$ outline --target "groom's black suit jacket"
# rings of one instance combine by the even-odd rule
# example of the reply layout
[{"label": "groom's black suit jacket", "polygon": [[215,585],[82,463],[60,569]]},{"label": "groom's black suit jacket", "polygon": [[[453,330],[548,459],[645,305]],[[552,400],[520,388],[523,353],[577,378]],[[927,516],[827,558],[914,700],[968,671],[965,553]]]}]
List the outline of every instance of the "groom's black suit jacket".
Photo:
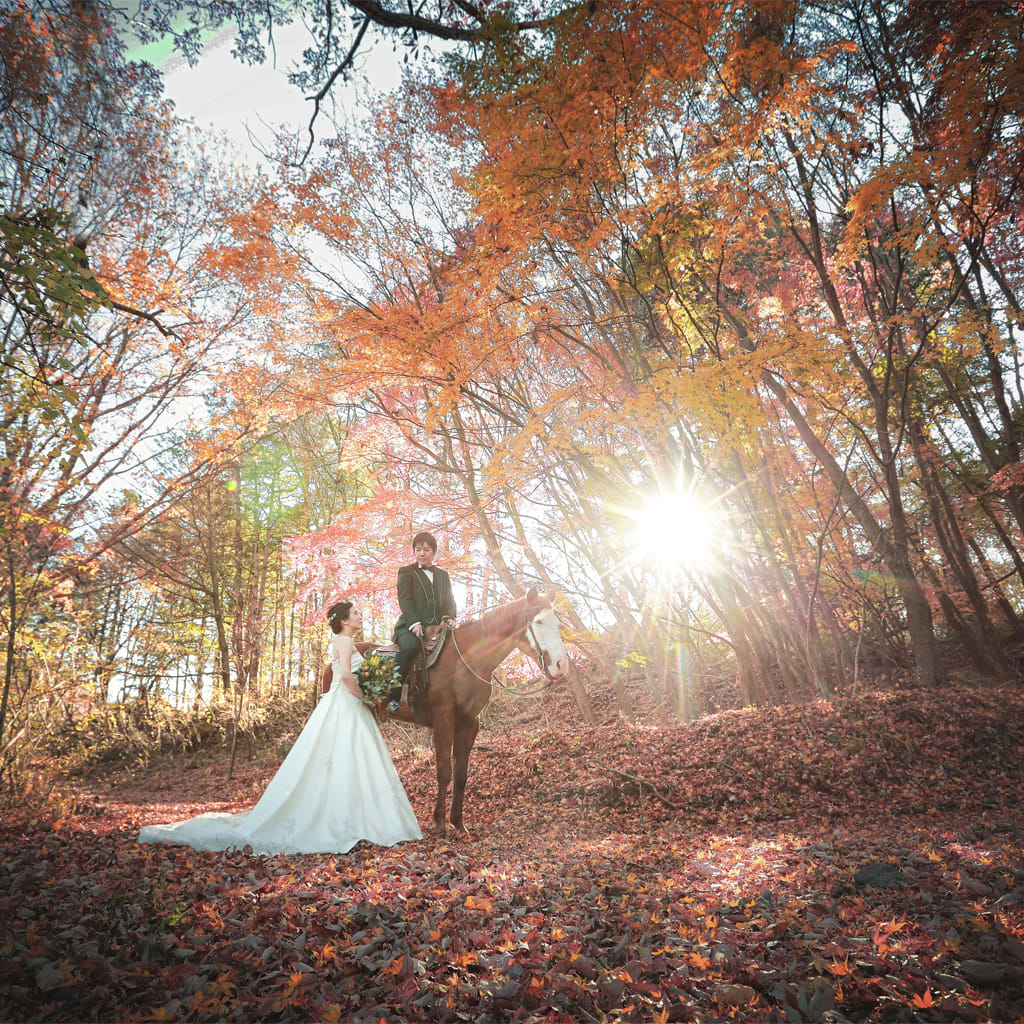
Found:
[{"label": "groom's black suit jacket", "polygon": [[428,575],[414,563],[399,568],[397,580],[397,591],[401,614],[395,627],[393,639],[397,642],[399,633],[404,631],[417,622],[427,625],[438,624],[444,616],[456,617],[456,606],[448,573],[435,565],[430,566],[434,577],[432,587]]}]

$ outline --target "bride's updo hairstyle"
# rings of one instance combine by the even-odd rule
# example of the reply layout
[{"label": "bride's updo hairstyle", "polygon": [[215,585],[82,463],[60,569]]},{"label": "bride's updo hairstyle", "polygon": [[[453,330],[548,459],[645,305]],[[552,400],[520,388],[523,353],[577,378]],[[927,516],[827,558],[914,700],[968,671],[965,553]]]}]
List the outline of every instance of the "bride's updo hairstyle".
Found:
[{"label": "bride's updo hairstyle", "polygon": [[348,618],[354,603],[347,601],[342,601],[336,603],[329,608],[327,614],[327,620],[333,633],[337,634],[341,632],[344,624]]}]

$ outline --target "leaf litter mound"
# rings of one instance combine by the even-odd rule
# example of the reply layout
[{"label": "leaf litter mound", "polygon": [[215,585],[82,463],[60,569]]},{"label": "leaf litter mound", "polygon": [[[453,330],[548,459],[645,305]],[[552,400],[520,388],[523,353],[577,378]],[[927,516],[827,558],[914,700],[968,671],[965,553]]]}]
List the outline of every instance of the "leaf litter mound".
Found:
[{"label": "leaf litter mound", "polygon": [[616,723],[593,729],[484,730],[471,767],[466,811],[473,838],[429,835],[435,789],[431,752],[404,732],[390,734],[395,760],[427,838],[387,850],[362,843],[346,856],[262,857],[135,844],[138,826],[208,811],[251,807],[280,761],[277,753],[246,764],[226,783],[226,757],[167,760],[145,772],[78,784],[45,814],[10,810],[0,828],[0,1007],[10,1020],[238,1021],[307,1019],[329,1021],[980,1021],[1024,1020],[1024,860],[1020,804],[1024,758],[1024,696],[1016,689],[875,692],[792,707],[725,712],[686,726],[649,727]]}]

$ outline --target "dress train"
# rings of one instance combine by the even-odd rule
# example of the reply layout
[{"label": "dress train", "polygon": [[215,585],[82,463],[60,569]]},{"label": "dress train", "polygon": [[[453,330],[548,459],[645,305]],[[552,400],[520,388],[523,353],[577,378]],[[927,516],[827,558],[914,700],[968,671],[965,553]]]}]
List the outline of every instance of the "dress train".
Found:
[{"label": "dress train", "polygon": [[224,850],[249,846],[258,854],[345,853],[363,839],[386,847],[423,836],[373,715],[361,700],[346,688],[335,673],[335,681],[311,715],[292,748],[256,805],[251,810],[238,813],[211,812],[178,822],[142,827],[139,843],[166,842],[186,845],[201,850]]}]

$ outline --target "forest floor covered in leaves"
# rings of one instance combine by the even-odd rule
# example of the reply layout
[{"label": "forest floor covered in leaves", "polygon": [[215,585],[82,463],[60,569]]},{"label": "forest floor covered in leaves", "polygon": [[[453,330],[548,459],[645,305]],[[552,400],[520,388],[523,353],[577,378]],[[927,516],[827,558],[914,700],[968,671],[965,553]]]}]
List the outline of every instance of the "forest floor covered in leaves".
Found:
[{"label": "forest floor covered in leaves", "polygon": [[1018,1021],[1024,1019],[1024,692],[953,687],[937,692],[870,693],[799,706],[724,712],[690,725],[485,729],[474,754],[466,807],[473,839],[429,835],[435,780],[426,736],[387,726],[388,742],[427,838],[387,850],[362,843],[345,856],[262,857],[136,844],[138,827],[210,810],[241,810],[253,804],[281,760],[278,750],[239,764],[229,783],[225,751],[171,758],[79,780],[45,811],[6,811],[0,833],[0,1016],[9,1020],[240,1021],[261,1020],[834,1021]]}]

